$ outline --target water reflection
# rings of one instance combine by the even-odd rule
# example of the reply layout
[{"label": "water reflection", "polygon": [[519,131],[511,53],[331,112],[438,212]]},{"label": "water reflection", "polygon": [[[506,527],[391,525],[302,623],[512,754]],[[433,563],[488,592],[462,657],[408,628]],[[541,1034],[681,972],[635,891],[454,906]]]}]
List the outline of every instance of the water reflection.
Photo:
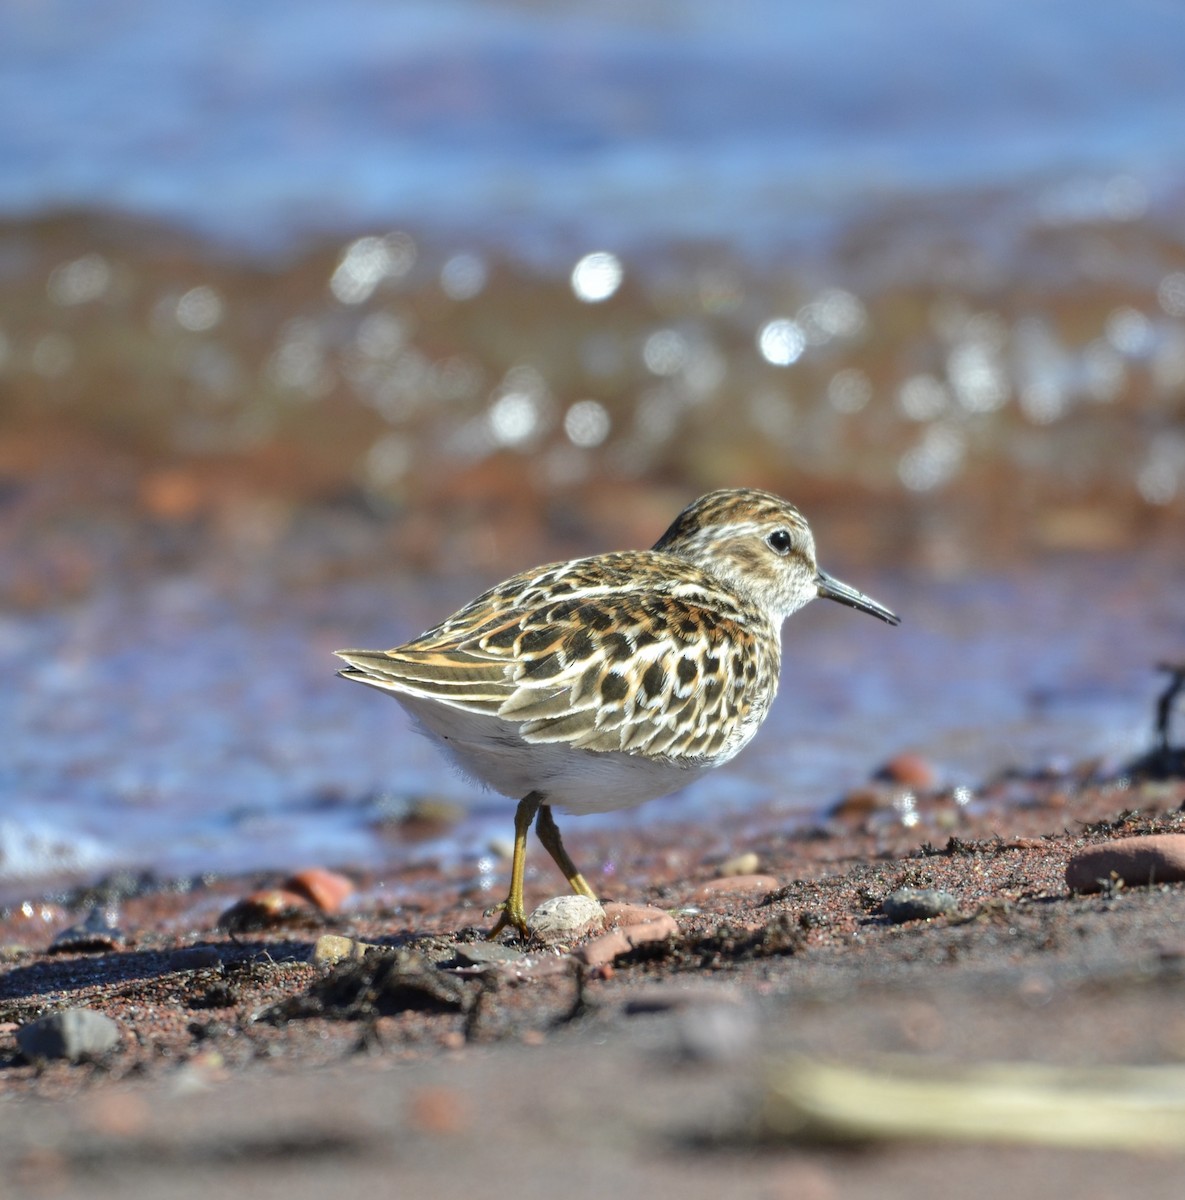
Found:
[{"label": "water reflection", "polygon": [[[1010,288],[943,281],[951,244],[915,237],[914,214],[886,211],[852,229],[865,241],[810,269],[751,262],[722,246],[667,246],[633,261],[603,250],[543,266],[398,230],[319,245],[275,268],[215,261],[204,246],[183,240],[137,254],[136,223],[71,222],[17,226],[0,237],[0,369],[10,384],[8,414],[52,442],[57,422],[102,440],[117,428],[126,451],[121,470],[150,473],[165,454],[174,483],[125,489],[174,515],[176,495],[191,518],[214,512],[214,486],[202,480],[218,455],[233,454],[248,485],[291,500],[358,487],[376,512],[417,498],[444,522],[457,495],[522,493],[514,512],[548,514],[531,533],[544,538],[604,520],[601,499],[623,481],[684,490],[748,479],[789,491],[812,512],[840,485],[879,497],[941,496],[931,520],[893,535],[890,509],[878,509],[879,531],[863,553],[885,547],[927,561],[972,537],[1003,554],[1044,547],[1092,528],[1100,546],[1135,535],[1144,509],[1170,517],[1184,501],[1176,451],[1185,363],[1185,276],[1173,267],[1177,244],[1149,224],[1061,225],[1056,241],[1013,263]],[[888,269],[880,245],[912,246],[907,265]],[[1089,493],[1098,512],[1090,522],[1065,515]],[[1099,246],[1120,277],[1098,277]],[[570,526],[548,504],[565,493]],[[1133,285],[1129,265],[1139,260],[1145,282]],[[35,565],[31,574],[54,577],[58,566]]]},{"label": "water reflection", "polygon": [[91,253],[55,268],[50,275],[47,287],[48,295],[53,302],[63,306],[75,306],[99,299],[106,293],[111,282],[111,269],[107,260],[100,255]]},{"label": "water reflection", "polygon": [[759,332],[757,340],[758,349],[765,360],[775,366],[789,366],[798,361],[806,349],[807,341],[806,335],[799,322],[786,318],[776,318],[765,323]]},{"label": "water reflection", "polygon": [[359,305],[369,299],[382,282],[401,279],[411,270],[416,258],[417,248],[414,240],[407,233],[398,232],[382,236],[368,236],[357,239],[347,247],[331,277],[329,286],[332,293],[342,304]]},{"label": "water reflection", "polygon": [[564,418],[564,430],[569,439],[574,445],[585,448],[597,447],[608,437],[611,426],[611,420],[605,407],[597,401],[588,399],[578,401],[569,408]]},{"label": "water reflection", "polygon": [[608,252],[593,252],[582,257],[573,268],[571,275],[571,286],[578,299],[588,303],[599,303],[608,299],[617,291],[623,281],[623,267],[617,256]]}]

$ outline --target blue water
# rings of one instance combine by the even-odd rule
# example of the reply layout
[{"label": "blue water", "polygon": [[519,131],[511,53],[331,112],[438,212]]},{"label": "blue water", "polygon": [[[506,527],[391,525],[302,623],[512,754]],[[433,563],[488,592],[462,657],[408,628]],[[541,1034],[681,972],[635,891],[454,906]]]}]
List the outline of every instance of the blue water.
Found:
[{"label": "blue water", "polygon": [[[918,2],[641,0],[596,4],[439,0],[202,0],[33,0],[0,5],[0,215],[28,218],[66,205],[163,217],[252,253],[288,249],[309,234],[406,227],[526,255],[551,266],[595,245],[636,252],[696,237],[758,262],[785,248],[797,265],[888,203],[955,192],[998,195],[1039,219],[1179,219],[1171,202],[1185,184],[1185,6],[1175,3]],[[372,581],[357,593],[250,603],[186,576],[39,614],[0,613],[0,678],[20,682],[0,692],[0,882],[141,863],[179,871],[380,860],[396,851],[374,826],[392,803],[427,795],[468,803],[475,796],[409,728],[397,705],[333,678],[332,649],[343,644],[390,644],[414,634],[469,597]],[[1158,659],[1180,657],[1184,578],[1135,563],[1060,564],[951,584],[858,572],[853,579],[905,614],[900,631],[816,604],[788,629],[783,694],[759,739],[736,765],[645,811],[693,818],[756,802],[810,810],[864,779],[888,755],[912,746],[956,780],[974,783],[1001,767],[1136,753],[1147,741]],[[453,851],[483,846],[488,826],[470,821],[450,844]],[[500,805],[495,829],[505,833],[511,805]]]},{"label": "blue water", "polygon": [[[0,896],[39,878],[143,865],[174,872],[296,867],[310,861],[377,865],[424,853],[381,832],[381,819],[416,797],[441,798],[478,813],[430,853],[477,857],[493,835],[508,836],[513,806],[454,774],[393,701],[334,677],[333,649],[345,644],[387,645],[407,638],[465,599],[466,593],[404,580],[372,581],[250,601],[193,575],[172,579],[34,617],[0,616],[0,675],[21,685],[0,690],[0,723],[7,751],[0,761]],[[973,787],[1003,767],[1058,767],[1101,755],[1114,768],[1149,746],[1155,696],[1164,683],[1152,666],[1179,655],[1185,635],[1185,570],[1135,556],[1125,560],[1073,561],[948,583],[863,570],[852,576],[904,615],[897,630],[832,604],[815,603],[785,626],[782,690],[767,724],[740,758],[673,797],[629,814],[575,821],[699,820],[737,825],[752,805],[790,816],[820,809],[902,749],[915,749],[933,761],[946,783]]]},{"label": "blue water", "polygon": [[636,246],[654,238],[719,238],[758,250],[787,239],[824,237],[837,217],[878,199],[947,189],[1042,188],[1052,179],[1130,175],[1153,201],[1185,175],[1185,8],[1168,0],[1109,5],[1013,0],[807,2],[682,0],[546,5],[489,0],[254,0],[204,0],[43,0],[0,6],[0,213],[27,214],[70,204],[166,217],[258,248],[282,244],[303,232],[399,223],[518,245],[529,253],[548,256],[558,240]]}]

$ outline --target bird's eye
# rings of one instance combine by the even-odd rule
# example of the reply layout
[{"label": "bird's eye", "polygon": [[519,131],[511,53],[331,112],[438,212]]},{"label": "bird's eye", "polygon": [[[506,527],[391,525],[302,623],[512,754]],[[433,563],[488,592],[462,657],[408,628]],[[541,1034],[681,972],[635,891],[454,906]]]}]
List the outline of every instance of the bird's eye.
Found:
[{"label": "bird's eye", "polygon": [[779,555],[787,555],[793,547],[793,540],[789,531],[783,528],[771,532],[766,539],[767,544]]}]

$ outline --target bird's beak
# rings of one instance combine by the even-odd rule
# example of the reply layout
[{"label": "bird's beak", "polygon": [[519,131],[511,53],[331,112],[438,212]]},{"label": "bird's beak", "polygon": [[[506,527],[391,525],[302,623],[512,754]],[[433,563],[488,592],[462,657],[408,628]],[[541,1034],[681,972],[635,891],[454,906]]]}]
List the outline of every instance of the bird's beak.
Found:
[{"label": "bird's beak", "polygon": [[817,594],[821,597],[833,600],[850,607],[870,614],[894,626],[900,624],[900,618],[893,612],[870,597],[858,591],[849,585],[832,577],[820,569],[816,577]]}]

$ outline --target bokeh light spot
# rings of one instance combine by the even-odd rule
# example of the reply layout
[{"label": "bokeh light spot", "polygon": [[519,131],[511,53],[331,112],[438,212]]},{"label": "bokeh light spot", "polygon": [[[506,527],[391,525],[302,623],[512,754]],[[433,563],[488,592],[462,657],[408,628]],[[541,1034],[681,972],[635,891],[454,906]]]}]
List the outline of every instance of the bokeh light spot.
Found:
[{"label": "bokeh light spot", "polygon": [[1158,301],[1161,307],[1168,315],[1176,317],[1185,317],[1185,271],[1176,271],[1165,275],[1158,286],[1157,293]]},{"label": "bokeh light spot", "polygon": [[1176,497],[1185,478],[1185,437],[1174,434],[1161,434],[1153,441],[1146,459],[1137,472],[1136,482],[1139,492],[1148,503],[1161,506],[1170,504]]},{"label": "bokeh light spot", "polygon": [[1105,323],[1105,335],[1107,339],[1116,350],[1129,357],[1142,357],[1151,351],[1154,340],[1154,332],[1152,324],[1148,317],[1138,310],[1129,306],[1116,308],[1109,314]]},{"label": "bokeh light spot", "polygon": [[832,408],[841,413],[852,414],[862,411],[870,403],[873,393],[872,384],[865,372],[856,367],[841,369],[830,380],[827,390],[827,399]]},{"label": "bokeh light spot", "polygon": [[867,314],[864,304],[853,294],[841,288],[832,288],[824,291],[815,299],[802,307],[795,317],[810,345],[821,345],[835,338],[852,338],[863,332],[867,321]]},{"label": "bokeh light spot", "polygon": [[446,261],[441,270],[440,279],[442,289],[449,298],[459,301],[470,299],[479,294],[485,287],[488,280],[488,269],[483,259],[472,253],[463,252],[455,254]]},{"label": "bokeh light spot", "polygon": [[652,373],[662,376],[670,376],[678,374],[688,360],[688,344],[683,335],[676,331],[667,329],[654,332],[646,340],[643,347],[643,359],[647,367]]},{"label": "bokeh light spot", "polygon": [[926,374],[918,374],[902,383],[898,393],[898,401],[901,411],[911,420],[919,422],[930,421],[943,414],[949,409],[951,400],[950,394],[946,386],[934,376]]},{"label": "bokeh light spot", "polygon": [[354,240],[345,250],[330,280],[330,291],[343,304],[354,305],[364,303],[382,282],[403,277],[410,271],[415,261],[417,250],[414,240],[407,233],[397,232],[382,236],[367,236]]},{"label": "bokeh light spot", "polygon": [[367,452],[364,464],[364,472],[367,484],[381,488],[391,486],[400,480],[411,465],[413,457],[412,445],[407,438],[397,433],[389,433],[378,439]]},{"label": "bokeh light spot", "polygon": [[598,251],[586,255],[577,262],[571,274],[571,286],[577,298],[586,303],[598,303],[608,299],[617,291],[623,281],[623,267],[616,255],[605,251]]},{"label": "bokeh light spot", "polygon": [[523,392],[510,391],[502,395],[490,406],[488,417],[490,430],[494,443],[509,447],[523,445],[537,432],[539,425],[539,411],[536,399]]},{"label": "bokeh light spot", "polygon": [[775,366],[789,366],[798,360],[806,349],[806,337],[802,328],[796,321],[788,318],[777,318],[767,322],[760,330],[757,340],[758,349],[764,359]]},{"label": "bokeh light spot", "polygon": [[563,425],[566,436],[574,445],[585,448],[595,447],[603,443],[608,436],[611,426],[610,418],[606,409],[600,402],[590,399],[584,399],[573,404],[565,415]]},{"label": "bokeh light spot", "polygon": [[73,343],[66,335],[58,333],[47,333],[37,340],[33,348],[32,355],[32,364],[35,371],[44,378],[57,378],[66,374],[74,364],[75,352]]},{"label": "bokeh light spot", "polygon": [[920,444],[910,449],[901,457],[898,467],[899,478],[910,491],[924,491],[931,490],[949,481],[957,472],[962,464],[965,451],[965,438],[954,429],[934,426],[928,428]]},{"label": "bokeh light spot", "polygon": [[203,332],[213,328],[221,321],[223,314],[223,303],[217,292],[209,286],[198,286],[187,291],[178,300],[176,310],[176,319],[179,325],[192,332]]},{"label": "bokeh light spot", "polygon": [[97,253],[91,253],[57,267],[51,272],[47,286],[47,292],[51,301],[62,306],[73,306],[96,300],[102,297],[111,285],[112,272],[107,260]]}]

